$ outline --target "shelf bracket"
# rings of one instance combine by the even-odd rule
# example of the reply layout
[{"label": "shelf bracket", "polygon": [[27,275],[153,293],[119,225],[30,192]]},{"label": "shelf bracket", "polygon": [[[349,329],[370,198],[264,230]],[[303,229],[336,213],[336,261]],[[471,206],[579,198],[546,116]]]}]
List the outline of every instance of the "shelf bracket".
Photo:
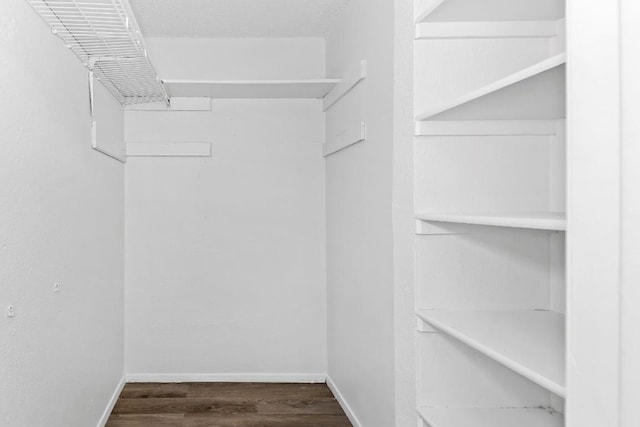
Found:
[{"label": "shelf bracket", "polygon": [[353,67],[347,70],[340,83],[339,83],[323,98],[323,111],[325,112],[337,103],[341,99],[345,96],[367,77],[367,60],[361,60],[358,67]]},{"label": "shelf bracket", "polygon": [[367,136],[366,126],[366,122],[363,121],[356,126],[355,125],[337,135],[332,141],[328,141],[324,144],[323,151],[323,157],[327,157],[355,144],[365,141]]},{"label": "shelf bracket", "polygon": [[91,132],[91,145],[92,149],[113,159],[121,163],[126,163],[126,156],[114,153],[98,145],[97,123],[95,117],[95,78],[93,70],[91,66],[88,73],[89,85],[89,104],[90,110]]}]

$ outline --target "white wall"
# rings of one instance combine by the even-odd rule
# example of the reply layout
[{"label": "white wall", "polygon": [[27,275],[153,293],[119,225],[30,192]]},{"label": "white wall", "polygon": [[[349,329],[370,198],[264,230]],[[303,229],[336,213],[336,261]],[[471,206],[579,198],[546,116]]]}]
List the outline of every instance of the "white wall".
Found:
[{"label": "white wall", "polygon": [[[0,6],[0,177],[0,426],[95,426],[123,375],[123,165],[91,149],[87,72],[79,61],[49,29],[24,0],[2,0]],[[6,318],[8,304],[15,305],[16,317]],[[55,281],[63,285],[60,293],[52,292]]]},{"label": "white wall", "polygon": [[167,38],[148,38],[147,42],[152,60],[162,79],[168,79],[238,80],[245,79],[312,79],[325,77],[325,40],[317,38],[269,38],[213,39]]},{"label": "white wall", "polygon": [[393,77],[393,27],[394,3],[352,0],[341,21],[327,40],[327,75],[341,75],[343,70],[365,58],[368,62],[369,77],[330,110],[327,115],[327,133],[337,133],[355,122],[367,121],[367,140],[326,158],[327,186],[328,320],[328,374],[361,424],[367,427],[386,427],[394,425],[394,310],[392,207]]},{"label": "white wall", "polygon": [[[326,371],[326,323],[324,173],[321,145],[324,138],[324,121],[319,100],[213,100],[212,112],[127,112],[126,117],[126,140],[140,142],[187,141],[212,142],[212,158],[132,158],[126,166],[126,370],[134,379],[271,380],[322,380]],[[252,69],[252,78],[274,78],[276,67],[299,69],[301,76],[322,75],[324,46],[313,39],[293,58],[289,56],[262,69],[262,59],[251,54],[237,58],[238,52],[256,52],[271,43],[270,51],[276,51],[279,41],[228,40],[151,40],[152,54],[163,77],[171,72],[172,78],[192,77],[198,72],[188,60],[169,64],[163,60],[178,51],[188,59],[202,50],[217,53],[208,57],[212,63],[236,64],[238,75]],[[228,78],[236,76],[231,69],[226,76],[211,71],[205,78]],[[282,50],[301,41],[281,42]]]},{"label": "white wall", "polygon": [[640,137],[640,125],[635,118],[640,110],[640,52],[635,48],[640,32],[640,28],[635,24],[640,17],[640,3],[632,0],[625,0],[621,2],[622,50],[621,54],[622,88],[622,144],[621,149],[622,213],[621,306],[621,427],[631,427],[640,425],[640,414],[636,408],[640,386],[640,367],[637,362],[640,358],[640,331],[637,326],[640,322],[640,312],[637,308],[640,303],[640,265],[637,261],[640,257],[640,192],[637,188],[640,184],[640,145],[638,141]]}]

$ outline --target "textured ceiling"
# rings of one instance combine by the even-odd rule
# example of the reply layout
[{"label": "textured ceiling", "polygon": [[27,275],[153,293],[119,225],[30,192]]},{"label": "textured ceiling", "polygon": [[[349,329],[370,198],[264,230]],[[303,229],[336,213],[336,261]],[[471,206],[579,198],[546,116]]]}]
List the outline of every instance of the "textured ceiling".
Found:
[{"label": "textured ceiling", "polygon": [[150,37],[325,37],[329,32],[334,22],[349,0],[129,0],[144,35]]}]

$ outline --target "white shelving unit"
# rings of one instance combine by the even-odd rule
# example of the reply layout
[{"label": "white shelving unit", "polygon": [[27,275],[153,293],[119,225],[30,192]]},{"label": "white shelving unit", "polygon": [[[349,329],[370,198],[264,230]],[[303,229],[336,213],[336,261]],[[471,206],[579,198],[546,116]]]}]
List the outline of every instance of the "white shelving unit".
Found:
[{"label": "white shelving unit", "polygon": [[415,0],[416,31],[414,63],[415,97],[414,191],[415,217],[418,221],[416,248],[417,385],[418,420],[427,427],[559,427],[564,426],[565,372],[565,296],[566,173],[565,26],[563,0],[536,2],[528,0]]},{"label": "white shelving unit", "polygon": [[341,80],[337,79],[294,80],[193,80],[165,79],[163,80],[170,97],[199,97],[222,98],[246,98],[250,99],[267,98],[303,98],[320,99],[325,97]]},{"label": "white shelving unit", "polygon": [[485,22],[453,22],[419,23],[416,29],[416,39],[464,39],[471,38],[480,39],[485,38],[490,39],[494,38],[498,39],[515,38],[544,38],[557,37],[564,29],[564,20],[557,20],[555,21],[507,21]]},{"label": "white shelving unit", "polygon": [[566,231],[566,214],[562,213],[546,212],[533,212],[531,213],[416,213],[416,218],[425,221],[483,225],[491,226],[521,228],[544,230],[551,230]]},{"label": "white shelving unit", "polygon": [[417,316],[425,322],[441,332],[451,336],[559,396],[565,397],[564,375],[565,321],[563,314],[546,311],[523,310],[505,311],[417,310]]},{"label": "white shelving unit", "polygon": [[433,107],[430,109],[419,114],[416,118],[417,121],[427,120],[432,117],[488,95],[506,88],[510,86],[527,80],[533,77],[558,67],[566,63],[566,53],[562,53],[551,57],[512,74],[506,76],[489,84],[464,94],[454,99]]},{"label": "white shelving unit", "polygon": [[550,136],[557,135],[559,120],[468,120],[456,121],[452,120],[442,121],[431,121],[420,121],[416,122],[415,131],[415,136]]}]

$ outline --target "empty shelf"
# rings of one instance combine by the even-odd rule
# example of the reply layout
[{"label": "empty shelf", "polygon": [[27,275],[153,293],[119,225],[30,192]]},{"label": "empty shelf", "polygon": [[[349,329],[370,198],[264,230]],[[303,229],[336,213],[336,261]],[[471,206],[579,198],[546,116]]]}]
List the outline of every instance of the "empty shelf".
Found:
[{"label": "empty shelf", "polygon": [[430,109],[420,114],[415,118],[419,121],[424,120],[467,103],[473,101],[500,90],[560,66],[566,62],[566,52],[555,56],[543,61],[493,82],[480,88],[462,95],[451,101]]},{"label": "empty shelf", "polygon": [[434,328],[456,339],[559,396],[565,397],[565,316],[556,312],[531,310],[505,311],[463,311],[441,310],[417,310],[417,316]]},{"label": "empty shelf", "polygon": [[563,119],[555,120],[467,120],[457,121],[453,120],[443,121],[431,120],[433,121],[421,121],[415,122],[415,136],[550,136],[558,134],[558,125]]},{"label": "empty shelf", "polygon": [[53,31],[94,75],[98,78],[121,105],[130,105],[159,102],[169,105],[165,89],[158,79],[157,74],[148,57],[145,43],[127,0],[91,1],[66,1],[28,0],[28,2]]},{"label": "empty shelf", "polygon": [[199,97],[222,98],[245,98],[249,99],[266,98],[306,98],[317,99],[325,97],[340,81],[339,79],[307,80],[269,80],[227,81],[217,80],[205,81],[183,80],[163,80],[171,97]]},{"label": "empty shelf", "polygon": [[564,417],[560,414],[552,410],[537,408],[525,408],[521,409],[517,408],[499,409],[465,409],[461,408],[455,409],[444,409],[422,408],[418,411],[421,418],[431,427],[467,427],[471,426],[478,427],[562,427],[564,424]]},{"label": "empty shelf", "polygon": [[416,39],[459,39],[522,38],[549,38],[558,36],[563,30],[564,24],[563,20],[555,21],[507,21],[489,22],[485,21],[479,22],[431,22],[418,24],[416,28]]},{"label": "empty shelf", "polygon": [[563,213],[549,212],[537,212],[533,213],[419,213],[415,215],[417,219],[425,221],[457,223],[493,226],[547,230],[555,230],[562,231],[566,230],[566,215]]}]

